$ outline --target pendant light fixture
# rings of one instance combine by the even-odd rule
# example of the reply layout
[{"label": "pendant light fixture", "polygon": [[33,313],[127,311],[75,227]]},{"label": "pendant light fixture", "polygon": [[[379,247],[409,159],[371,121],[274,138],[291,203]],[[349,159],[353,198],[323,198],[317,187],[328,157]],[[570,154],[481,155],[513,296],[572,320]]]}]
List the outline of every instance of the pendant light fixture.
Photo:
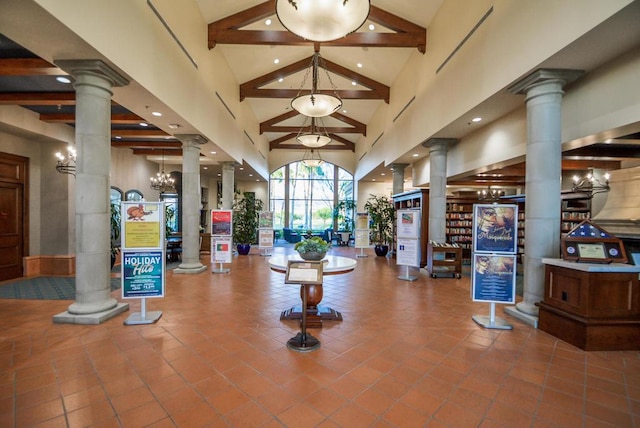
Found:
[{"label": "pendant light fixture", "polygon": [[306,150],[301,161],[305,166],[310,167],[316,167],[320,166],[323,162],[323,161],[320,156],[319,151],[314,151],[314,149]]},{"label": "pendant light fixture", "polygon": [[307,118],[296,138],[296,140],[301,144],[310,148],[317,148],[322,147],[330,143],[331,139],[325,129],[324,126],[320,127],[316,125],[316,121],[321,121],[321,118],[310,117],[311,125],[308,132],[305,133]]},{"label": "pendant light fixture", "polygon": [[[291,106],[301,114],[311,117],[321,117],[328,116],[337,111],[342,107],[342,101],[337,93],[337,89],[333,83],[319,52],[315,52],[312,58],[311,64],[304,77],[297,95],[291,102]],[[319,75],[319,70],[320,66],[324,69],[331,87],[333,94],[327,93],[318,93]],[[306,89],[304,88],[310,72],[312,73],[311,89],[309,93],[305,93]]]},{"label": "pendant light fixture", "polygon": [[159,191],[161,193],[168,193],[175,192],[175,181],[170,175],[165,173],[164,166],[164,150],[162,150],[161,172],[157,173],[155,177],[150,177],[150,187],[155,190]]},{"label": "pendant light fixture", "polygon": [[282,25],[289,31],[307,40],[318,42],[325,42],[335,40],[354,32],[364,24],[368,17],[370,10],[370,0],[276,0],[276,14]]},{"label": "pendant light fixture", "polygon": [[73,175],[75,178],[76,174],[76,157],[77,155],[76,150],[73,146],[68,146],[66,156],[60,152],[54,153],[57,159],[56,170],[61,173]]}]

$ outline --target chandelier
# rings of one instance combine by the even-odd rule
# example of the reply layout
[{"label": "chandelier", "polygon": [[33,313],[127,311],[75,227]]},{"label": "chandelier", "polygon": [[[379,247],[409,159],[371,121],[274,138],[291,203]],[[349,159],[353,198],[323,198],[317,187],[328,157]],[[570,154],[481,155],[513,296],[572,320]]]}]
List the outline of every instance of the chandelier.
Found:
[{"label": "chandelier", "polygon": [[301,160],[304,165],[308,167],[316,167],[320,166],[323,162],[318,151],[314,151],[314,149],[306,150]]},{"label": "chandelier", "polygon": [[56,170],[61,173],[73,175],[75,178],[76,166],[76,150],[73,146],[68,146],[66,156],[60,152],[54,153],[57,159]]},{"label": "chandelier", "polygon": [[576,175],[572,178],[574,183],[572,187],[572,192],[579,192],[586,193],[590,195],[590,197],[595,194],[607,192],[610,190],[609,183],[610,174],[606,173],[602,176],[605,181],[604,183],[597,178],[593,175],[593,170],[590,170],[585,177],[581,177]]},{"label": "chandelier", "polygon": [[309,132],[305,132],[307,119],[306,118],[303,126],[297,136],[296,139],[299,143],[307,147],[314,148],[318,148],[326,145],[330,143],[331,139],[328,134],[324,128],[320,129],[316,124],[316,120],[322,120],[319,118],[311,117],[311,125],[309,129]]},{"label": "chandelier", "polygon": [[157,173],[155,177],[150,177],[150,187],[155,190],[161,193],[175,192],[175,181],[170,175],[165,173],[164,166],[164,150],[162,150],[161,172]]},{"label": "chandelier", "polygon": [[307,40],[318,42],[325,42],[335,40],[354,32],[364,24],[370,12],[370,0],[276,0],[276,13],[280,22],[287,30]]},{"label": "chandelier", "polygon": [[485,190],[477,190],[478,200],[483,201],[494,202],[498,201],[501,197],[505,195],[505,191],[503,190],[491,189],[491,185]]},{"label": "chandelier", "polygon": [[[311,64],[304,77],[297,95],[291,102],[292,107],[301,114],[311,117],[321,117],[328,116],[341,108],[342,104],[342,99],[338,96],[336,88],[332,81],[326,68],[326,65],[322,59],[319,52],[315,52],[312,58]],[[319,75],[319,67],[323,67],[334,94],[320,93],[318,91]],[[312,82],[311,91],[307,94],[303,94],[305,84],[309,76],[309,72],[312,72]]]}]

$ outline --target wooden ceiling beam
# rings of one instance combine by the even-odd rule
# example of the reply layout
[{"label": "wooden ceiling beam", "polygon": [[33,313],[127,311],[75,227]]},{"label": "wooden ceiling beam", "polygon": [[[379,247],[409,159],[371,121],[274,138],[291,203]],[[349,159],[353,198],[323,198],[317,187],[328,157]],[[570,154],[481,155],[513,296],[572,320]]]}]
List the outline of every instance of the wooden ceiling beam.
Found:
[{"label": "wooden ceiling beam", "polygon": [[[297,89],[258,89],[254,88],[245,90],[241,95],[241,101],[247,98],[270,98],[291,99],[297,96],[299,92]],[[388,99],[388,94],[381,94],[375,91],[359,90],[341,90],[339,89],[335,91],[341,99],[381,100],[385,100]],[[321,93],[334,95],[334,91],[320,90],[316,92]]]},{"label": "wooden ceiling beam", "polygon": [[7,76],[41,75],[66,75],[68,74],[59,68],[40,58],[2,58],[0,61],[0,75]]},{"label": "wooden ceiling beam", "polygon": [[[40,114],[40,120],[50,123],[65,123],[70,124],[75,123],[75,114],[70,114],[53,113],[51,114]],[[141,122],[146,122],[143,118],[134,114],[111,114],[111,124],[125,125],[128,124],[138,124]]]},{"label": "wooden ceiling beam", "polygon": [[29,93],[0,93],[0,105],[23,105],[40,106],[63,105],[75,105],[75,92],[33,92]]},{"label": "wooden ceiling beam", "polygon": [[[133,129],[135,130],[119,129],[112,129],[111,133],[112,137],[133,138],[142,138],[165,137],[170,135],[165,132],[161,130]],[[174,138],[171,136],[172,140]]]},{"label": "wooden ceiling beam", "polygon": [[178,141],[129,141],[111,140],[111,146],[115,148],[137,148],[144,149],[142,148],[171,149],[182,149],[182,143]]},{"label": "wooden ceiling beam", "polygon": [[[264,128],[264,132],[270,132],[283,133],[285,132],[296,133],[296,134],[302,130],[302,132],[310,132],[311,128],[310,126],[301,127],[299,126],[269,126]],[[364,131],[351,127],[323,127],[326,132],[330,134],[332,133],[351,134],[360,134]]]},{"label": "wooden ceiling beam", "polygon": [[[132,149],[134,155],[155,156],[160,154],[160,150],[156,149],[137,149]],[[162,154],[166,156],[182,156],[182,149],[162,149],[163,153]]]},{"label": "wooden ceiling beam", "polygon": [[334,134],[333,134],[328,135],[332,138],[332,141],[338,142],[344,145],[345,148],[350,150],[355,153],[355,143],[352,142],[338,135]]}]

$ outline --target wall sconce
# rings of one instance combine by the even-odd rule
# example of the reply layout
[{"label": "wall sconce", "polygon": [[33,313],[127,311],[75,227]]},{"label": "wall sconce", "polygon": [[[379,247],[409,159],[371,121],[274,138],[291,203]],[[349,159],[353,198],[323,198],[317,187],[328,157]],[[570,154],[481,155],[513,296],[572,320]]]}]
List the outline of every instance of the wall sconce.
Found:
[{"label": "wall sconce", "polygon": [[76,176],[76,158],[77,154],[75,148],[69,145],[67,148],[67,152],[66,156],[60,152],[56,152],[55,156],[57,160],[56,169],[59,173],[69,174],[74,176]]}]

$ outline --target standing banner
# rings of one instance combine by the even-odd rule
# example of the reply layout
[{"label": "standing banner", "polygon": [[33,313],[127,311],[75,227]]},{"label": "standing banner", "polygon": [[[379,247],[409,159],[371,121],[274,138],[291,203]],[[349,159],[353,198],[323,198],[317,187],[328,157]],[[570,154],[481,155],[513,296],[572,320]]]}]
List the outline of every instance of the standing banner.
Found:
[{"label": "standing banner", "polygon": [[231,236],[233,228],[232,229],[233,210],[211,210],[211,236],[219,235],[226,236]]},{"label": "standing banner", "polygon": [[[258,241],[259,249],[265,249],[272,248],[274,243],[273,224],[273,211],[264,211],[259,213],[258,234]],[[269,255],[264,252],[263,253],[264,256]]]},{"label": "standing banner", "polygon": [[421,254],[420,251],[421,244],[420,239],[420,211],[416,210],[398,210],[396,214],[397,215],[396,226],[397,235],[396,250],[396,264],[405,266],[405,274],[397,277],[399,279],[413,281],[417,279],[417,276],[409,276],[409,267],[420,267]]},{"label": "standing banner", "polygon": [[232,259],[232,239],[227,236],[217,236],[212,239],[211,258],[211,263],[231,263]]},{"label": "standing banner", "polygon": [[163,202],[122,202],[121,209],[124,218],[121,223],[122,249],[121,278],[122,299],[141,298],[141,312],[131,314],[123,324],[127,325],[154,324],[162,315],[161,311],[146,312],[146,298],[153,298],[164,297],[165,291],[165,266],[166,262],[165,233],[165,206]]},{"label": "standing banner", "polygon": [[357,257],[368,257],[364,252],[364,248],[370,247],[370,243],[369,216],[365,211],[360,213],[356,213],[355,222],[354,242],[355,248],[360,248],[360,254],[357,255]]},{"label": "standing banner", "polygon": [[[224,268],[222,263],[231,263],[232,259],[232,252],[233,210],[211,210],[211,257],[212,273],[226,273],[230,272],[230,268]],[[215,267],[215,263],[218,263],[218,268]]]},{"label": "standing banner", "polygon": [[495,303],[515,304],[516,290],[517,227],[518,206],[506,204],[474,204],[472,273],[471,296],[473,301],[490,303],[490,316],[473,315],[472,319],[477,323],[486,328],[501,329],[513,329],[511,325],[504,320],[495,316]]}]

